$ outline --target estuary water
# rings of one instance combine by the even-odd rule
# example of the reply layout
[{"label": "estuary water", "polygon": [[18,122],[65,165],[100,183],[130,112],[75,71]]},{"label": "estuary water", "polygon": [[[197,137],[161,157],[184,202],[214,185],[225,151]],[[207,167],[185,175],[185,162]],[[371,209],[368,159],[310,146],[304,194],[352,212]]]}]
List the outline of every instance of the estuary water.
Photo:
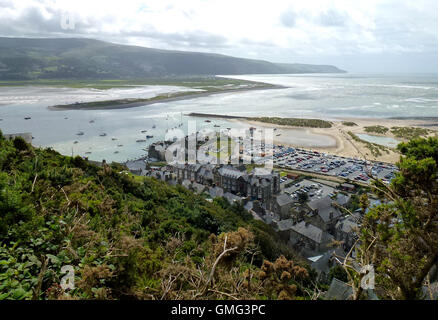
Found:
[{"label": "estuary water", "polygon": [[[82,155],[94,160],[124,161],[142,156],[150,143],[164,138],[166,130],[176,127],[185,131],[188,119],[196,121],[198,130],[206,127],[214,129],[214,125],[224,129],[228,127],[243,127],[239,123],[213,119],[208,123],[202,118],[188,118],[187,114],[193,112],[242,116],[270,116],[333,119],[349,118],[426,117],[438,117],[438,75],[376,75],[354,74],[315,74],[311,75],[245,75],[229,77],[275,84],[284,86],[284,88],[218,94],[191,99],[161,103],[128,109],[110,110],[87,110],[51,111],[46,107],[59,104],[122,98],[149,98],[163,93],[189,90],[181,87],[149,86],[105,90],[44,87],[0,87],[0,129],[5,133],[31,132],[34,137],[33,144],[37,146],[50,147],[66,155]],[[319,142],[321,136],[310,134],[309,138]],[[146,139],[146,134],[154,137]],[[148,142],[135,142],[144,139]]]}]

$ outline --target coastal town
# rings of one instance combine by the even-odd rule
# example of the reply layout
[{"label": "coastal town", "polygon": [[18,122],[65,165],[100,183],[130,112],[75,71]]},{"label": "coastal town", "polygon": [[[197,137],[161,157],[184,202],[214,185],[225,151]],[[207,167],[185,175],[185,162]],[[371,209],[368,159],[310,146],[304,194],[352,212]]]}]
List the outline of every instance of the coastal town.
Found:
[{"label": "coastal town", "polygon": [[[363,194],[368,195],[371,207],[380,202],[369,191],[369,184],[374,177],[387,184],[395,177],[396,165],[380,162],[373,162],[355,158],[350,158],[280,145],[274,145],[272,155],[264,157],[252,150],[240,150],[240,164],[223,164],[179,163],[169,164],[165,162],[165,153],[171,142],[160,141],[149,145],[149,158],[126,162],[126,166],[132,174],[152,177],[173,185],[180,185],[212,202],[216,198],[224,198],[232,205],[240,205],[256,219],[272,226],[286,244],[308,260],[309,264],[317,271],[321,281],[327,278],[329,270],[335,265],[334,259],[345,256],[358,239],[358,231],[365,212],[360,208],[359,199]],[[250,164],[244,164],[242,160],[248,153],[253,156]],[[275,165],[271,168],[263,165],[270,160]],[[332,244],[336,242],[341,243],[337,247]]]}]

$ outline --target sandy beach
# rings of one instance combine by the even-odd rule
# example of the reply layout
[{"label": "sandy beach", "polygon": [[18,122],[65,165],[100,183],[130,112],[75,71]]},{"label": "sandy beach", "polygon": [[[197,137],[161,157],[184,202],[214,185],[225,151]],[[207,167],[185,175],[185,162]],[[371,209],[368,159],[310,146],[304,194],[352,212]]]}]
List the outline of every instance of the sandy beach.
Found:
[{"label": "sandy beach", "polygon": [[[282,89],[284,88],[283,86],[260,83],[259,85],[248,87],[229,89],[222,89],[214,91],[191,91],[183,92],[174,96],[167,97],[163,95],[146,99],[126,99],[122,102],[111,100],[97,101],[91,102],[49,106],[48,109],[52,111],[73,110],[106,110],[123,109],[147,106],[148,105],[159,103],[164,103],[194,99],[218,94],[233,93],[240,93],[255,90]],[[92,104],[97,102],[102,105],[96,106]],[[138,101],[130,101],[128,100],[140,100]]]},{"label": "sandy beach", "polygon": [[[321,152],[348,157],[354,157],[393,163],[399,160],[400,154],[392,149],[388,149],[388,153],[384,150],[380,156],[373,156],[365,143],[355,141],[348,133],[349,131],[355,134],[366,134],[365,127],[367,126],[380,125],[389,128],[396,126],[403,127],[421,127],[434,130],[438,130],[438,124],[436,120],[432,119],[385,119],[363,118],[347,118],[334,121],[332,128],[305,128],[279,125],[243,119],[235,119],[230,121],[238,122],[256,127],[267,128],[275,128],[274,141],[275,144],[285,145],[295,147],[301,147]],[[303,143],[294,143],[297,139],[297,133],[308,135],[310,139]],[[383,136],[396,139],[400,141],[404,141],[403,139],[397,138],[389,131],[386,135],[372,134],[370,135]],[[356,122],[357,126],[347,126],[342,123],[346,121]],[[437,135],[438,133],[434,131],[430,136]],[[330,143],[330,141],[335,141],[335,143]]]}]

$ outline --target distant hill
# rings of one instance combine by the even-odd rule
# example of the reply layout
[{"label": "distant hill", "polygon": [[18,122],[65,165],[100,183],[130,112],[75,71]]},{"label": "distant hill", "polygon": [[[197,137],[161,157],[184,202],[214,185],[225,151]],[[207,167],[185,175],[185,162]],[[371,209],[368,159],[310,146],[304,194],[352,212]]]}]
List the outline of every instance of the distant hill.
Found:
[{"label": "distant hill", "polygon": [[164,77],[198,75],[237,74],[271,74],[294,73],[339,73],[344,71],[333,66],[323,65],[288,64],[278,64],[260,60],[238,58],[217,54],[163,50],[134,46],[121,45],[90,39],[67,38],[51,39],[0,38],[0,80],[58,79],[134,79],[154,77]]}]

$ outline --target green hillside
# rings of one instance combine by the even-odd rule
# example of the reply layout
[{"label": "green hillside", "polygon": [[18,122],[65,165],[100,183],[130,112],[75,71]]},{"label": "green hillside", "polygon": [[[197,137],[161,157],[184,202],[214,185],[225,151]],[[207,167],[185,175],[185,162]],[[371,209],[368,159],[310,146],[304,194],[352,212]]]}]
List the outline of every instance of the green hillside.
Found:
[{"label": "green hillside", "polygon": [[71,38],[49,39],[0,38],[0,80],[58,79],[140,79],[154,77],[172,77],[193,75],[246,74],[257,74],[306,73],[325,72],[329,73],[344,72],[336,67],[294,64],[276,64],[265,61],[237,58],[223,55],[191,52],[161,50],[135,46],[119,45],[96,40]]},{"label": "green hillside", "polygon": [[[231,297],[242,299],[280,298],[285,299],[308,296],[303,289],[310,286],[314,274],[306,269],[281,242],[274,231],[264,223],[255,220],[241,206],[231,206],[223,199],[210,202],[180,187],[172,187],[155,179],[135,177],[125,173],[120,165],[95,166],[79,157],[74,158],[63,156],[50,149],[35,149],[19,137],[12,141],[6,141],[0,133],[0,299],[227,299]],[[60,271],[63,265],[72,265],[75,271],[75,289],[68,292],[69,296],[59,287],[63,276]],[[221,255],[225,248],[230,250]]]}]

